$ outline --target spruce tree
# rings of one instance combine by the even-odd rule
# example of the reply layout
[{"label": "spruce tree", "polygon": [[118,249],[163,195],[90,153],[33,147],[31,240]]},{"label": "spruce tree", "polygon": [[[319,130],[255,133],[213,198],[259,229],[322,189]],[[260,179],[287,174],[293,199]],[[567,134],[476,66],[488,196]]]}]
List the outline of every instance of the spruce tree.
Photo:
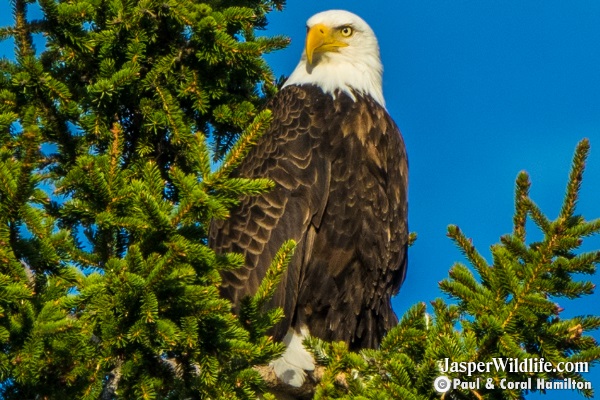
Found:
[{"label": "spruce tree", "polygon": [[[275,80],[261,55],[285,47],[287,39],[258,35],[270,10],[283,8],[284,0],[238,0],[194,2],[183,0],[38,0],[43,18],[30,19],[31,0],[12,0],[14,24],[0,29],[0,39],[14,39],[15,55],[0,60],[0,399],[226,398],[233,399],[269,398],[272,383],[259,367],[281,354],[283,347],[268,336],[268,329],[282,317],[281,311],[264,309],[295,247],[287,241],[273,261],[269,273],[255,296],[245,300],[239,317],[231,313],[231,303],[219,297],[220,271],[242,265],[239,254],[217,256],[207,247],[207,232],[211,218],[227,218],[229,209],[244,197],[272,189],[272,181],[231,178],[231,173],[270,123],[270,111],[262,109],[266,99],[276,92]],[[472,265],[455,264],[440,288],[455,301],[434,300],[431,316],[423,302],[408,310],[378,349],[351,353],[344,344],[307,340],[320,364],[318,382],[307,392],[317,398],[438,398],[432,382],[439,373],[438,360],[448,357],[455,361],[487,361],[494,357],[544,357],[554,363],[565,361],[598,362],[600,350],[596,342],[584,333],[600,326],[598,315],[563,319],[553,297],[578,297],[591,293],[594,287],[576,274],[593,274],[600,252],[577,253],[582,238],[599,233],[600,220],[586,221],[574,209],[589,143],[583,141],[578,147],[563,206],[557,219],[550,221],[529,197],[529,178],[523,173],[518,176],[513,232],[492,247],[493,262],[490,266],[460,230],[452,225],[447,232]],[[496,372],[477,376],[497,383],[495,390],[458,390],[447,393],[445,398],[521,398],[526,392],[498,390],[499,379],[521,380],[526,377]],[[532,220],[544,235],[542,242],[528,242],[525,220]],[[582,374],[536,374],[535,377],[584,380]],[[43,34],[44,47],[35,49],[33,35]],[[458,372],[448,377],[466,378]]]},{"label": "spruce tree", "polygon": [[[44,18],[32,21],[28,14],[29,0],[13,1],[14,25],[2,29],[2,37],[15,39],[15,56],[0,63],[0,394],[4,399],[217,398],[255,398],[264,383],[253,365],[266,363],[283,349],[263,333],[280,315],[279,311],[262,313],[260,305],[273,289],[269,284],[247,304],[249,319],[242,324],[231,312],[231,304],[219,297],[220,270],[241,265],[240,255],[216,256],[205,243],[210,218],[226,218],[229,207],[243,195],[257,194],[272,187],[268,180],[229,179],[229,174],[268,125],[270,112],[261,110],[263,102],[274,90],[272,73],[260,55],[287,45],[287,39],[257,35],[269,10],[282,7],[282,1],[128,1],[124,0],[38,1]],[[288,242],[274,262],[272,279],[276,280],[295,245]],[[36,49],[31,35],[44,34],[44,48]],[[217,169],[211,161],[215,155],[224,159]]]}]

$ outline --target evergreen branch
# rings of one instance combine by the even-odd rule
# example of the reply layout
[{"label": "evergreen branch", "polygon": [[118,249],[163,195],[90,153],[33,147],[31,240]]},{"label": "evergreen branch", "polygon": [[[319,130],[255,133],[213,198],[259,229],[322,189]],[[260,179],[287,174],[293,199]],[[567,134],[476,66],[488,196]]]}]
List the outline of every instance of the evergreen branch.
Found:
[{"label": "evergreen branch", "polygon": [[447,230],[447,234],[462,251],[467,258],[472,264],[482,278],[484,282],[489,282],[491,278],[490,271],[489,272],[490,267],[485,260],[477,251],[471,241],[461,232],[460,228],[454,225],[450,225]]},{"label": "evergreen branch", "polygon": [[[515,235],[505,235],[500,238],[502,246],[508,251],[508,253],[515,256],[519,259],[526,263],[532,262],[533,258],[529,248],[523,240]],[[493,255],[497,254],[494,251],[497,247],[492,247]],[[518,274],[522,275],[522,268],[519,268]]]},{"label": "evergreen branch", "polygon": [[112,141],[109,153],[110,160],[109,162],[108,177],[108,181],[109,187],[114,187],[114,181],[118,173],[118,168],[122,151],[122,130],[120,124],[114,123],[111,130],[112,136]]},{"label": "evergreen branch", "polygon": [[174,143],[179,143],[185,139],[190,133],[184,123],[172,96],[167,89],[161,87],[156,83],[154,87],[160,99],[166,116],[173,134]]},{"label": "evergreen branch", "polygon": [[35,51],[31,34],[27,21],[27,0],[13,0],[13,12],[15,23],[14,33],[15,39],[17,45],[16,54],[18,58],[23,59],[34,55]]},{"label": "evergreen branch", "polygon": [[417,233],[416,232],[412,232],[409,234],[408,241],[408,247],[411,247],[416,241],[418,237]]},{"label": "evergreen branch", "polygon": [[566,230],[565,235],[570,236],[581,238],[591,236],[596,234],[600,232],[600,219],[598,219],[588,222],[582,222],[570,227]]},{"label": "evergreen branch", "polygon": [[524,202],[529,210],[529,214],[533,220],[542,232],[549,232],[551,229],[551,221],[544,214],[534,202],[528,197]]},{"label": "evergreen branch", "polygon": [[232,171],[236,169],[250,150],[256,143],[269,126],[271,119],[271,113],[268,109],[258,114],[255,118],[253,122],[242,135],[231,150],[227,154],[221,166],[210,177],[210,182],[217,182],[222,180],[230,175]]},{"label": "evergreen branch", "polygon": [[253,301],[256,305],[258,309],[262,308],[273,295],[287,268],[296,247],[296,243],[292,240],[285,241],[276,254],[261,283],[253,297]]},{"label": "evergreen branch", "polygon": [[574,213],[576,203],[581,186],[582,179],[585,166],[585,162],[589,153],[590,145],[588,139],[584,139],[578,143],[573,161],[566,192],[562,207],[559,216],[560,221],[565,221],[572,217]]},{"label": "evergreen branch", "polygon": [[197,132],[195,136],[196,140],[196,147],[192,154],[196,156],[194,164],[195,169],[199,170],[200,179],[205,179],[209,176],[211,172],[211,168],[209,147],[207,146],[206,139],[205,135]]},{"label": "evergreen branch", "polygon": [[286,270],[295,249],[296,244],[293,240],[289,240],[283,243],[273,259],[271,264],[254,295],[245,297],[241,302],[240,307],[239,317],[248,331],[252,342],[256,342],[274,325],[284,317],[283,312],[279,307],[272,310],[265,310],[267,303],[273,296]]},{"label": "evergreen branch", "polygon": [[600,263],[600,251],[589,252],[580,254],[568,260],[562,267],[565,271],[571,273],[575,273],[594,274],[596,271],[596,264]]},{"label": "evergreen branch", "polygon": [[274,188],[275,184],[272,180],[264,178],[251,179],[243,178],[230,178],[225,181],[218,182],[212,185],[212,188],[218,190],[218,194],[220,197],[224,196],[228,198],[232,196],[240,197],[241,195],[248,196],[256,195],[264,193]]},{"label": "evergreen branch", "polygon": [[403,316],[398,325],[389,331],[382,341],[381,346],[381,351],[386,352],[394,352],[410,350],[410,343],[422,341],[426,339],[426,307],[425,303],[417,303],[408,310]]},{"label": "evergreen branch", "polygon": [[528,209],[527,204],[525,200],[529,197],[529,189],[531,185],[529,178],[526,172],[523,171],[519,173],[516,181],[515,200],[515,214],[513,220],[514,227],[513,230],[513,235],[521,241],[524,242],[526,237],[525,226]]},{"label": "evergreen branch", "polygon": [[17,169],[19,165],[14,158],[12,158],[5,161],[0,158],[0,193],[4,199],[11,199],[15,198],[18,189],[17,180],[15,177],[18,173],[16,169]]},{"label": "evergreen branch", "polygon": [[193,3],[186,1],[174,1],[169,1],[170,10],[172,14],[181,24],[189,26],[194,26],[194,21],[187,16],[193,15],[192,8],[193,10]]}]

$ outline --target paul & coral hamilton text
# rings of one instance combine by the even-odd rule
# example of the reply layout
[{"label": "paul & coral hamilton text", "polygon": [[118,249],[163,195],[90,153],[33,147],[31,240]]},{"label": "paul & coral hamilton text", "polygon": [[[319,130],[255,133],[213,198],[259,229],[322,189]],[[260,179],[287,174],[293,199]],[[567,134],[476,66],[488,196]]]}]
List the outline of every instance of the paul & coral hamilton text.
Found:
[{"label": "paul & coral hamilton text", "polygon": [[498,384],[493,383],[493,378],[484,379],[476,377],[474,381],[463,381],[457,378],[451,379],[441,376],[447,379],[447,386],[443,385],[438,382],[434,383],[434,386],[438,392],[445,392],[451,389],[464,389],[466,390],[473,389],[477,390],[482,388],[493,389],[497,386],[501,389],[518,390],[580,390],[592,388],[591,382],[581,382],[568,378],[561,380],[548,380],[541,378],[528,378],[524,381],[510,381],[505,378],[501,379]]}]

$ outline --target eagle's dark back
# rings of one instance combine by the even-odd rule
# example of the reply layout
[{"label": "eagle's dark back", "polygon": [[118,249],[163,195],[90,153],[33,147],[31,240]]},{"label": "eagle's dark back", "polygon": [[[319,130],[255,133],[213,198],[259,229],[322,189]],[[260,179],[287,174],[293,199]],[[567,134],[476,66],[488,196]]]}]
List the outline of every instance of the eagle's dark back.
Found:
[{"label": "eagle's dark back", "polygon": [[223,273],[222,294],[237,305],[243,297],[255,293],[273,257],[284,241],[294,238],[299,244],[271,304],[283,308],[286,318],[274,328],[274,336],[280,340],[290,328],[308,327],[311,335],[327,340],[344,340],[353,348],[376,347],[385,333],[398,322],[391,306],[391,296],[398,292],[406,274],[408,233],[407,224],[407,190],[408,168],[405,147],[399,130],[384,108],[368,96],[356,95],[356,100],[341,91],[334,97],[311,85],[284,87],[267,106],[273,113],[273,121],[269,129],[250,152],[237,172],[239,176],[249,178],[270,178],[277,186],[269,193],[243,199],[226,221],[213,221],[210,232],[210,245],[217,253],[236,252],[244,254],[246,262],[243,268]]}]

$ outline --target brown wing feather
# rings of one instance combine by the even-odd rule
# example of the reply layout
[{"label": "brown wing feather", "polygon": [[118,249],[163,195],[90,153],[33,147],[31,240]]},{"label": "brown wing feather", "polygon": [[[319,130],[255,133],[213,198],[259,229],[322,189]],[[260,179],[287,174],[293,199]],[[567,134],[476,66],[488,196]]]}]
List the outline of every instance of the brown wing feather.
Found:
[{"label": "brown wing feather", "polygon": [[290,326],[307,325],[313,335],[329,340],[345,340],[353,348],[376,347],[386,331],[397,322],[390,303],[391,296],[397,292],[405,277],[407,240],[407,189],[408,167],[404,144],[398,129],[385,110],[370,98],[358,96],[357,102],[339,92],[335,99],[313,86],[289,86],[282,90],[269,106],[275,117],[271,127],[247,157],[239,172],[243,177],[269,177],[277,183],[276,189],[262,196],[247,198],[234,210],[229,220],[213,222],[210,243],[217,252],[234,251],[243,253],[247,259],[244,268],[223,274],[223,294],[236,303],[244,296],[255,292],[272,258],[283,242],[290,238],[298,241],[298,247],[272,303],[283,308],[287,318],[276,328],[275,336],[280,339]]},{"label": "brown wing feather", "polygon": [[310,222],[321,217],[328,194],[329,164],[316,149],[320,146],[324,122],[314,111],[314,98],[300,87],[290,87],[282,90],[267,106],[272,111],[274,118],[269,129],[249,153],[238,171],[239,176],[250,178],[267,177],[276,183],[275,189],[261,196],[245,198],[231,213],[231,217],[225,221],[213,221],[210,232],[209,245],[218,252],[238,252],[244,254],[246,262],[243,268],[223,273],[222,294],[237,305],[242,298],[255,293],[271,261],[285,240],[294,239],[298,244],[293,258],[282,280],[282,289],[277,290],[270,306],[283,307],[286,318],[278,326],[274,334],[279,340],[285,335],[294,315],[302,267],[302,254],[308,250],[305,239]]}]

